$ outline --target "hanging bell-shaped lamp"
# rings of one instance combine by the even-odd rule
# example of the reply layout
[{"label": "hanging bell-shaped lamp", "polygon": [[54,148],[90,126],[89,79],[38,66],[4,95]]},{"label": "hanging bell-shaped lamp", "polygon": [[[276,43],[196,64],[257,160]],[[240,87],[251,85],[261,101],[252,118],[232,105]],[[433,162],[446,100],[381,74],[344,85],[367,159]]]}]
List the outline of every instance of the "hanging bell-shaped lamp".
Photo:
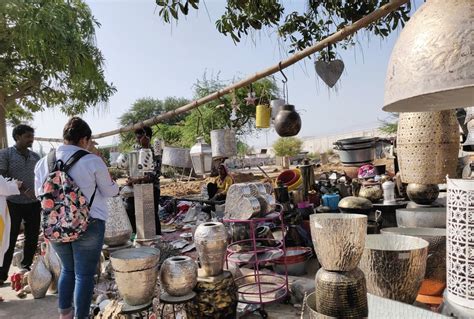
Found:
[{"label": "hanging bell-shaped lamp", "polygon": [[211,171],[212,165],[212,151],[210,145],[206,144],[202,137],[198,137],[196,144],[191,147],[190,152],[191,159],[193,166],[194,170],[198,175],[202,175]]},{"label": "hanging bell-shaped lamp", "polygon": [[384,103],[383,110],[391,112],[415,112],[436,111],[466,107],[473,105],[474,95],[474,42],[472,16],[474,9],[474,0],[428,0],[415,12],[402,31],[393,49],[386,74]]}]

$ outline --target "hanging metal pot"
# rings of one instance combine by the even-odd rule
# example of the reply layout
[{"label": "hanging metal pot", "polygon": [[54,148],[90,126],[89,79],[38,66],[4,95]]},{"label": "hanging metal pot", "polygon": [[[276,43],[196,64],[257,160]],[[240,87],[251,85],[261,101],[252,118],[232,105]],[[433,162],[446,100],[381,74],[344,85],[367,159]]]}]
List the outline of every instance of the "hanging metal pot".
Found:
[{"label": "hanging metal pot", "polygon": [[256,106],[256,128],[269,128],[270,126],[270,122],[272,109],[269,106],[260,104]]},{"label": "hanging metal pot", "polygon": [[274,122],[275,129],[279,136],[284,137],[289,137],[297,135],[300,131],[301,127],[301,120],[300,115],[296,111],[294,105],[287,104],[282,106],[275,119],[275,124]]},{"label": "hanging metal pot", "polygon": [[172,166],[170,167],[190,168],[192,167],[192,163],[189,149],[180,148],[172,147],[164,147],[163,151],[162,160],[162,164],[165,165]]},{"label": "hanging metal pot", "polygon": [[472,13],[474,9],[472,0],[431,0],[425,2],[410,19],[402,30],[393,50],[388,66],[385,84],[384,111],[393,112],[421,112],[451,109],[472,106],[474,91],[474,56],[471,51],[474,46],[474,38],[472,34]]},{"label": "hanging metal pot", "polygon": [[235,131],[231,129],[217,129],[210,132],[212,155],[213,158],[227,157],[231,157],[237,155],[237,146],[235,134]]}]

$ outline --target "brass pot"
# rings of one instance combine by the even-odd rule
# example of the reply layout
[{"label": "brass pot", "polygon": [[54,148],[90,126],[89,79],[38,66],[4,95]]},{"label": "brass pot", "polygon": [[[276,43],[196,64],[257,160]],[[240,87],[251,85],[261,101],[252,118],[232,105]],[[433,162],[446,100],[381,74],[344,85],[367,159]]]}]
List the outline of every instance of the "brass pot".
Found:
[{"label": "brass pot", "polygon": [[366,239],[365,249],[359,264],[360,269],[364,272],[367,284],[367,292],[382,297],[411,304],[416,300],[417,295],[425,274],[428,246],[428,242],[422,239],[410,236],[394,235],[368,235]]},{"label": "brass pot", "polygon": [[196,262],[188,256],[176,256],[166,259],[162,264],[160,272],[160,281],[162,286],[167,293],[172,296],[184,296],[190,293],[196,285],[197,281],[198,269]]},{"label": "brass pot", "polygon": [[194,237],[194,242],[199,256],[200,264],[206,276],[215,276],[220,275],[223,271],[224,262],[227,246],[227,233],[223,224],[218,222],[207,222],[199,225],[196,230]]},{"label": "brass pot", "polygon": [[319,313],[332,317],[343,318],[360,318],[368,316],[368,308],[366,283],[363,272],[357,268],[348,272],[339,272],[327,271],[322,268],[317,272],[315,279],[316,286],[316,308]]},{"label": "brass pot", "polygon": [[422,205],[428,205],[434,202],[438,198],[439,192],[439,188],[437,184],[423,184],[409,183],[406,190],[409,199],[417,204]]}]

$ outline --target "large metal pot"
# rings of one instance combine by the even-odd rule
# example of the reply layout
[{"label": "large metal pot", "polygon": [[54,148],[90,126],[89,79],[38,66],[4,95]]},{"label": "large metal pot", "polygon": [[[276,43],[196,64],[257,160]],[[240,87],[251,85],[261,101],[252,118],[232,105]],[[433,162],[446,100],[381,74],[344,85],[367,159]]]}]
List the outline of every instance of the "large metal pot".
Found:
[{"label": "large metal pot", "polygon": [[196,285],[197,281],[198,269],[196,262],[188,256],[176,256],[166,259],[162,264],[160,272],[160,282],[165,291],[172,296],[184,296],[190,293]]},{"label": "large metal pot", "polygon": [[395,234],[412,236],[424,239],[429,243],[426,271],[419,293],[425,295],[441,295],[446,285],[446,229],[436,228],[406,228],[393,227],[381,229],[381,234]]},{"label": "large metal pot", "polygon": [[280,107],[276,117],[274,121],[274,126],[276,131],[279,136],[284,137],[289,137],[294,136],[298,134],[301,128],[301,124],[302,124],[300,116],[296,111],[294,105],[287,104]]},{"label": "large metal pot", "polygon": [[396,218],[398,227],[415,227],[438,228],[446,228],[446,207],[428,207],[426,208],[405,208],[396,210]]},{"label": "large metal pot", "polygon": [[125,244],[130,238],[133,230],[122,200],[120,196],[109,198],[107,200],[107,204],[109,216],[106,222],[106,225],[104,237],[104,244],[111,246],[119,246]]},{"label": "large metal pot", "polygon": [[45,297],[52,280],[52,275],[46,266],[43,256],[37,256],[32,266],[28,276],[28,285],[30,286],[31,292],[35,300],[36,299],[40,299]]},{"label": "large metal pot", "polygon": [[306,307],[307,311],[309,314],[309,319],[337,319],[337,317],[327,316],[318,312],[316,306],[316,292],[311,292],[313,293],[308,294],[305,300],[304,300]]},{"label": "large metal pot", "polygon": [[349,271],[356,268],[363,252],[367,228],[367,216],[359,214],[345,214],[324,213],[310,215],[311,236],[318,259],[323,268],[330,271]]},{"label": "large metal pot", "polygon": [[231,157],[237,155],[237,146],[236,142],[235,131],[231,129],[217,129],[210,132],[212,155],[213,158]]},{"label": "large metal pot", "polygon": [[428,246],[428,242],[422,239],[410,236],[394,235],[368,235],[366,239],[365,248],[359,266],[366,276],[367,292],[383,297],[411,304],[415,301],[420,287],[425,274]]},{"label": "large metal pot", "polygon": [[207,276],[215,276],[220,275],[223,271],[224,262],[227,246],[227,233],[223,224],[218,222],[209,222],[198,225],[194,235],[194,240],[197,252],[198,252],[201,267]]},{"label": "large metal pot", "polygon": [[437,184],[421,184],[409,183],[406,189],[406,192],[409,199],[417,204],[422,205],[429,205],[435,201],[438,197],[439,193],[439,188]]},{"label": "large metal pot", "polygon": [[351,196],[346,196],[348,197],[345,197],[339,201],[338,206],[339,210],[344,213],[352,213],[367,214],[367,215],[373,210],[373,206],[372,202],[368,199],[367,198]]},{"label": "large metal pot", "polygon": [[315,278],[316,296],[316,308],[321,314],[339,318],[362,318],[368,316],[367,289],[364,273],[358,268],[348,272],[336,272],[330,271],[320,268],[317,273]]},{"label": "large metal pot", "polygon": [[158,275],[158,265],[160,253],[159,249],[148,247],[140,247],[120,250],[111,254],[110,258],[113,269],[114,269],[115,279],[120,294],[128,305],[135,306],[146,304],[152,300],[154,293]]},{"label": "large metal pot", "polygon": [[190,168],[192,167],[192,163],[190,155],[190,150],[188,149],[172,147],[164,147],[163,151],[162,160],[162,164],[165,165],[172,166],[170,167]]},{"label": "large metal pot", "polygon": [[376,138],[366,137],[359,137],[353,138],[339,140],[334,143],[334,149],[337,150],[340,157],[341,162],[346,165],[354,165],[366,163],[371,162],[375,159],[375,150]]}]

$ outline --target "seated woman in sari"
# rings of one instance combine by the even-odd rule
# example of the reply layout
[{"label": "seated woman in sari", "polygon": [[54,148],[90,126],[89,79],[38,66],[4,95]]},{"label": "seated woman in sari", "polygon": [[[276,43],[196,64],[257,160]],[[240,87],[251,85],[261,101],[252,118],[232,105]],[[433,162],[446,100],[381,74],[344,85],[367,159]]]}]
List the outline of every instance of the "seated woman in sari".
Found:
[{"label": "seated woman in sari", "polygon": [[210,200],[218,201],[225,200],[227,192],[229,188],[234,182],[233,178],[229,173],[227,168],[224,164],[220,164],[218,168],[219,177],[218,175],[213,183],[208,183],[207,188],[208,194]]}]

